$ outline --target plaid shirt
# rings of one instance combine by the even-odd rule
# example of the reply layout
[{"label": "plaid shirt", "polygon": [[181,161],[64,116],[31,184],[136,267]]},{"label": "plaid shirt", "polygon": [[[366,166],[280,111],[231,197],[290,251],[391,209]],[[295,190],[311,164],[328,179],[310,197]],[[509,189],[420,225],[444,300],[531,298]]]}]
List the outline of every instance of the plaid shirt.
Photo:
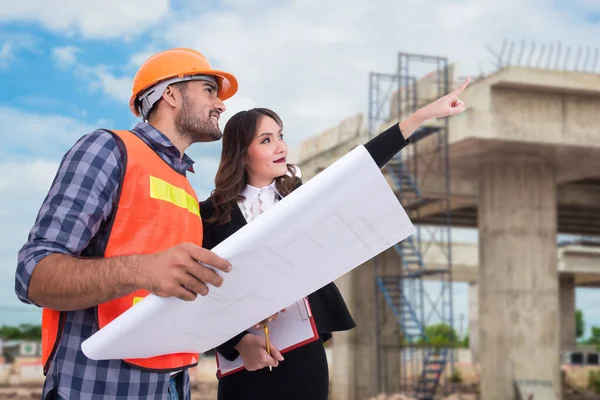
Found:
[{"label": "plaid shirt", "polygon": [[[107,225],[117,201],[118,187],[125,169],[115,136],[105,131],[98,130],[82,137],[64,156],[48,195],[42,205],[27,242],[19,252],[14,291],[22,302],[33,304],[28,295],[28,287],[33,270],[40,260],[53,253],[60,253],[72,256],[92,256],[100,253],[107,243],[109,232]],[[43,397],[52,389],[56,389],[61,397],[69,399],[168,399],[170,374],[143,371],[118,360],[105,360],[95,361],[87,358],[81,350],[81,343],[97,331],[95,307],[84,310],[68,312],[59,346],[53,359],[44,384]],[[147,123],[140,123],[132,131],[151,147],[162,159],[182,174],[192,170],[193,161],[185,154],[181,160],[179,151],[168,138]],[[187,369],[184,373],[184,399],[190,399],[190,382]]]}]

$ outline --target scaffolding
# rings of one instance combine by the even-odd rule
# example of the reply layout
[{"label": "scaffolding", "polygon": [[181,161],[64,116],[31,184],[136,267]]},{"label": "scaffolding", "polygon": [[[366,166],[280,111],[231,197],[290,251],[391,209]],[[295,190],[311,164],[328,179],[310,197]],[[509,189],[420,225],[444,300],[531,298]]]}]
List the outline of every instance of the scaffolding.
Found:
[{"label": "scaffolding", "polygon": [[[376,257],[376,321],[378,384],[380,393],[399,391],[423,400],[433,399],[436,394],[452,392],[452,377],[454,373],[454,354],[452,345],[435,343],[430,336],[436,325],[442,330],[445,325],[454,333],[452,301],[450,191],[450,179],[448,145],[448,122],[446,117],[420,127],[410,138],[411,143],[384,167],[384,171],[392,180],[398,197],[417,229],[416,234],[394,246],[397,262],[396,266],[385,265],[381,257]],[[446,58],[419,54],[399,53],[397,71],[393,74],[371,72],[369,88],[369,134],[374,135],[392,124],[402,120],[426,104],[448,93],[450,88],[449,66]],[[424,264],[424,255],[433,248],[445,258],[440,268],[432,269]],[[390,341],[388,321],[394,318],[399,336]],[[420,190],[423,182],[435,182],[437,190]],[[428,210],[426,222],[421,217],[422,210]],[[417,146],[426,141],[428,146]],[[389,333],[384,337],[386,326]],[[426,67],[430,73],[424,74]],[[430,215],[434,208],[434,218]]]}]

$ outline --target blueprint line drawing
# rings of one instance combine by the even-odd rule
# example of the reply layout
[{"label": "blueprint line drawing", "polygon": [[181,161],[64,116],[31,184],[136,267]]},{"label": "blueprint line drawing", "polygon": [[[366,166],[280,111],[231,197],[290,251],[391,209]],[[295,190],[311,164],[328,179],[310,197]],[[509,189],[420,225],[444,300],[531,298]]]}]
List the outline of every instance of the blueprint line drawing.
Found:
[{"label": "blueprint line drawing", "polygon": [[83,342],[82,351],[91,359],[142,358],[182,352],[203,353],[221,344],[260,321],[316,291],[415,233],[415,228],[378,167],[363,146],[358,146],[312,179],[284,198],[274,207],[215,247],[214,252],[232,263],[233,268],[230,273],[217,272],[223,277],[223,285],[218,288],[210,286],[209,295],[197,297],[194,301],[148,296]]}]

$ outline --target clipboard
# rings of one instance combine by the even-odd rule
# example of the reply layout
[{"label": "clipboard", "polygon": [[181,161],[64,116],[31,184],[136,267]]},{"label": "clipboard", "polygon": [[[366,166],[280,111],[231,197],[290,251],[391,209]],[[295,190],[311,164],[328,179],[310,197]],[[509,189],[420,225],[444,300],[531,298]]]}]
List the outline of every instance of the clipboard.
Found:
[{"label": "clipboard", "polygon": [[[286,308],[286,312],[280,313],[275,321],[269,323],[269,332],[270,342],[274,344],[279,350],[283,354],[300,347],[315,341],[320,337],[317,330],[308,299],[305,298],[297,302]],[[220,379],[227,376],[245,369],[241,355],[232,361],[227,360],[217,352],[215,356],[217,367],[217,377]],[[256,329],[252,328],[248,330],[253,334],[264,338],[264,333],[262,329]]]}]

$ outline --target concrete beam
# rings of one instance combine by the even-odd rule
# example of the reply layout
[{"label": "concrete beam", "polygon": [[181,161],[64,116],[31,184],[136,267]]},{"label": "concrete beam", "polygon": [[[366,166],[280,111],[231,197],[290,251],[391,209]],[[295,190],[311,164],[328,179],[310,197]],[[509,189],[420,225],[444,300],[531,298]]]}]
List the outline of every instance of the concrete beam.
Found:
[{"label": "concrete beam", "polygon": [[597,75],[583,72],[570,71],[566,73],[556,70],[511,66],[502,69],[487,78],[487,83],[492,87],[505,87],[518,90],[533,90],[545,92],[600,95],[600,82]]},{"label": "concrete beam", "polygon": [[[577,184],[567,184],[570,182],[599,176],[596,167],[580,170],[571,169],[564,172],[561,178],[556,177],[559,184],[557,198],[559,206],[593,207],[598,206],[597,200],[600,196],[600,186]],[[304,180],[308,180],[340,158],[355,147],[368,141],[368,135],[354,136],[348,140],[300,162]],[[471,205],[476,207],[478,186],[476,180],[452,175],[450,179],[450,197],[461,199],[452,209],[465,207]],[[424,198],[433,198],[437,199],[446,197],[446,179],[438,174],[421,172],[416,177],[419,188]],[[391,187],[396,190],[393,181],[384,168],[384,172]],[[423,159],[420,164],[420,171],[424,171],[427,165]],[[432,169],[440,168],[434,164]],[[432,166],[430,159],[428,166]]]},{"label": "concrete beam", "polygon": [[[557,202],[559,207],[571,206],[580,207],[596,207],[600,208],[598,201],[600,197],[600,186],[583,184],[563,184],[557,188]],[[456,178],[450,177],[450,198],[460,200],[450,209],[456,209],[470,206],[477,207],[477,196],[478,186],[475,180]],[[447,195],[445,185],[445,178],[438,176],[428,176],[424,177],[417,177],[417,182],[423,198],[430,199],[444,199]],[[578,175],[579,178],[594,177],[594,175],[584,174],[586,175]],[[395,189],[395,185],[391,183],[392,188]]]},{"label": "concrete beam", "polygon": [[[596,247],[576,245],[569,245],[557,249],[557,272],[562,276],[574,276],[576,286],[600,287],[600,247]],[[459,282],[477,283],[479,276],[479,245],[475,243],[453,242],[451,246],[452,266],[452,281]],[[448,256],[445,244],[438,242],[422,242],[422,254],[426,269],[432,271],[442,270],[448,268]],[[423,279],[434,280],[439,280],[441,275],[428,275]]]},{"label": "concrete beam", "polygon": [[596,207],[600,208],[600,205],[598,201],[600,198],[600,186],[587,185],[581,184],[574,184],[570,185],[563,185],[558,188],[558,202],[559,206],[592,207]]}]

